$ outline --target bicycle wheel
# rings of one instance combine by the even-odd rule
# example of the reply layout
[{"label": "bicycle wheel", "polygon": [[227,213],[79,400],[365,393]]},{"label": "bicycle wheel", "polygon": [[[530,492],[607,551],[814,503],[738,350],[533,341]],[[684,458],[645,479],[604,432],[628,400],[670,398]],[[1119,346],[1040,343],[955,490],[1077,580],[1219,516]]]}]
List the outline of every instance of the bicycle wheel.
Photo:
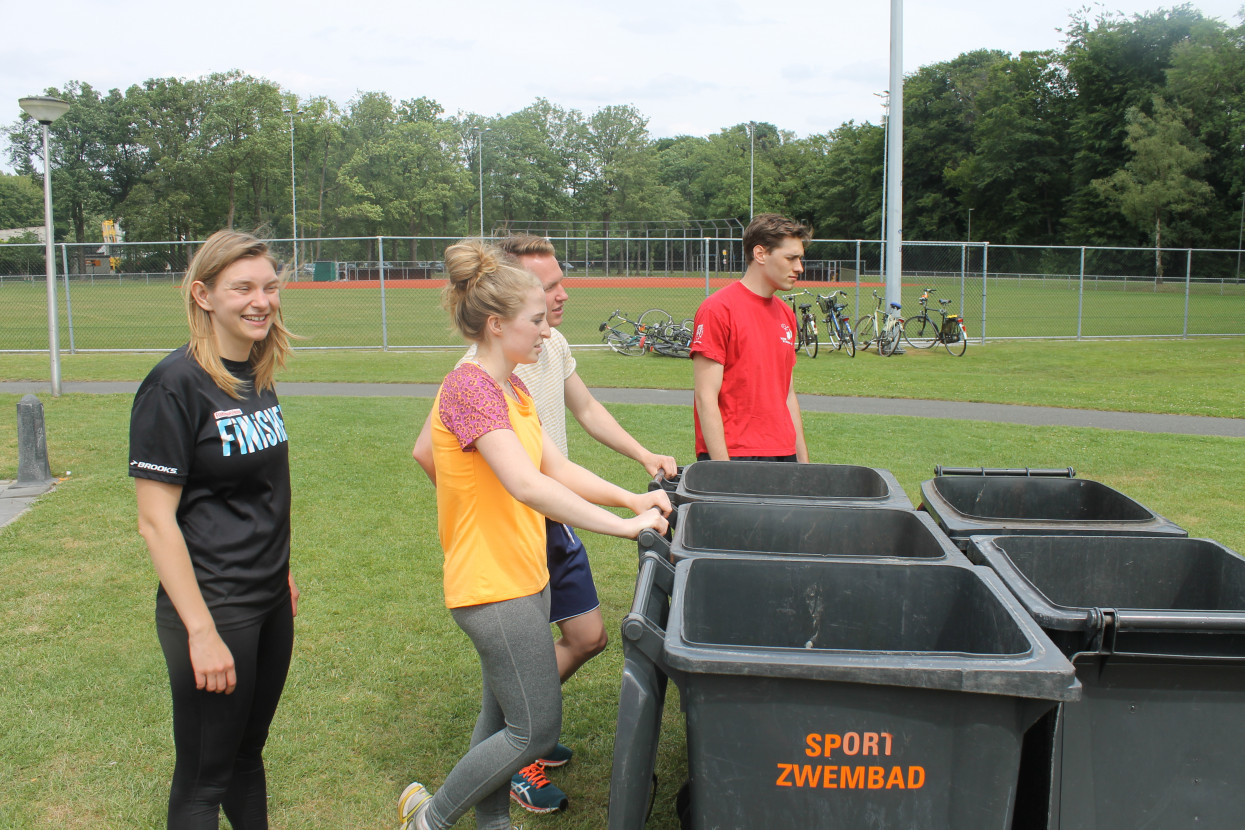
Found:
[{"label": "bicycle wheel", "polygon": [[890,356],[894,354],[898,347],[902,334],[902,321],[888,321],[879,340],[879,353],[883,356]]},{"label": "bicycle wheel", "polygon": [[672,322],[672,316],[664,310],[659,308],[651,308],[642,313],[638,319],[639,325],[647,327],[658,327],[666,325]]},{"label": "bicycle wheel", "polygon": [[954,342],[943,341],[944,346],[951,355],[957,356],[961,356],[965,353],[967,345],[967,335],[962,323],[959,326],[959,338]]},{"label": "bicycle wheel", "polygon": [[905,320],[903,328],[903,338],[914,348],[931,348],[937,341],[937,328],[927,315],[923,314]]},{"label": "bicycle wheel", "polygon": [[605,336],[605,342],[615,352],[629,356],[633,356],[639,353],[639,338],[634,336],[628,336],[614,329],[610,329]]},{"label": "bicycle wheel", "polygon": [[839,334],[839,340],[841,347],[845,349],[850,357],[854,357],[856,353],[856,344],[851,325],[849,320],[845,319],[841,321],[841,330]]},{"label": "bicycle wheel", "polygon": [[875,322],[873,316],[862,316],[856,322],[855,341],[858,349],[867,350],[874,339],[875,335]]},{"label": "bicycle wheel", "polygon": [[813,318],[806,318],[803,323],[801,330],[801,337],[805,353],[811,358],[816,358],[818,352],[819,346],[818,336]]},{"label": "bicycle wheel", "polygon": [[826,317],[821,321],[825,323],[828,340],[827,347],[837,351],[841,346],[836,324],[832,317]]}]

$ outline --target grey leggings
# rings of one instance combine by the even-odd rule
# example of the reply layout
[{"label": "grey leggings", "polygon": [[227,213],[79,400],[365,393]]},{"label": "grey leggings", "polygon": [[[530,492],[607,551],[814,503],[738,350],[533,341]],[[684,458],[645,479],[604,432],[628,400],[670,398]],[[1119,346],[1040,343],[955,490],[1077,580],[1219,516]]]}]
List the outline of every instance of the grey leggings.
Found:
[{"label": "grey leggings", "polygon": [[512,600],[452,609],[454,620],[472,640],[481,660],[483,682],[481,711],[474,729],[469,752],[457,763],[431,801],[426,814],[429,827],[440,830],[451,827],[474,805],[478,830],[507,830],[511,827],[509,817],[509,788],[511,776],[555,747],[561,728],[561,692],[553,641],[549,625],[549,587],[540,593]]}]

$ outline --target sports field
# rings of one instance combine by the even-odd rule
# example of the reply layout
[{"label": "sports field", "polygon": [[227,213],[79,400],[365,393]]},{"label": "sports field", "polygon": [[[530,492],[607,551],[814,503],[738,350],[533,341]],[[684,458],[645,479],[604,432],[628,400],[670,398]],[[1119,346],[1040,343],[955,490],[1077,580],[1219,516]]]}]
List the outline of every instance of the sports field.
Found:
[{"label": "sports field", "polygon": [[[434,492],[408,454],[430,403],[422,398],[285,398],[294,488],[294,571],[303,592],[292,672],[267,751],[273,828],[393,828],[396,795],[415,776],[436,787],[464,749],[475,715],[478,673],[474,652],[441,603]],[[0,762],[0,828],[160,828],[172,761],[168,692],[153,620],[155,579],[135,523],[133,488],[124,471],[130,396],[69,394],[43,400],[52,470],[71,475],[0,535],[0,721],[6,743]],[[1079,476],[1109,484],[1199,535],[1244,551],[1245,440],[876,416],[808,414],[806,428],[813,460],[888,468],[915,502],[934,464],[1075,467]],[[913,397],[941,397],[1094,406],[1113,400],[1117,408],[1243,417],[1239,380],[1245,372],[1245,352],[1239,339],[1116,343],[1005,343],[971,351],[964,359],[931,352],[897,358],[826,356],[797,365],[799,390],[868,395],[891,388]],[[529,827],[600,830],[605,824],[621,661],[618,624],[630,605],[635,575],[635,544],[585,533],[611,637],[610,647],[565,686],[565,742],[576,749],[575,761],[550,775],[572,798],[564,814],[513,817]],[[314,352],[297,354],[284,380],[434,380],[452,364],[453,353]],[[672,386],[690,385],[688,361],[593,352],[580,357],[580,372],[591,386]],[[613,404],[610,411],[647,446],[688,461],[693,440],[689,409]],[[659,791],[650,828],[678,828],[671,801],[684,776],[685,744],[676,690],[671,686],[658,762]],[[140,378],[158,356],[149,355],[72,355],[64,365],[65,380]],[[645,486],[644,472],[571,428],[571,454],[582,464],[633,489]],[[16,474],[15,394],[0,397],[0,479]],[[0,379],[46,378],[46,355],[0,355]]]},{"label": "sports field", "polygon": [[[936,286],[935,298],[951,298],[951,309],[963,309],[970,338],[980,339],[984,326],[987,338],[1065,338],[1080,335],[1087,337],[1179,336],[1186,332],[1186,299],[1184,282],[1169,282],[1156,291],[1150,282],[1088,281],[1082,297],[1076,280],[989,278],[983,299],[981,279],[948,278],[904,281],[905,313],[915,313],[920,289]],[[439,305],[439,279],[385,287],[334,287],[342,283],[301,283],[282,292],[287,325],[304,338],[298,345],[307,348],[412,348],[457,345]],[[73,349],[172,349],[184,339],[185,314],[176,284],[169,282],[72,283],[68,305],[62,287],[58,296],[61,349],[71,350],[70,311]],[[692,316],[705,295],[704,278],[570,278],[565,282],[571,296],[564,332],[572,344],[601,343],[598,327],[617,308],[634,318],[648,308],[662,307],[678,319]],[[0,351],[47,349],[46,292],[41,282],[0,283]],[[1227,283],[1193,284],[1188,297],[1187,334],[1245,334],[1245,285]],[[873,291],[884,293],[880,284],[807,283],[796,286],[817,293],[846,290],[853,319],[874,309]],[[730,280],[714,279],[709,286],[713,291]]]}]

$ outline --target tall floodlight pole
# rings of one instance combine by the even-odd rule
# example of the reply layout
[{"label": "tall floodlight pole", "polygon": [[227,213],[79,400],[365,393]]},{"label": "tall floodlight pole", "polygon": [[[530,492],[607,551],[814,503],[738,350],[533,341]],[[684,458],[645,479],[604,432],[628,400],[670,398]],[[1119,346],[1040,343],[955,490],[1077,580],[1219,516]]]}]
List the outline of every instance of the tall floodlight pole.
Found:
[{"label": "tall floodlight pole", "polygon": [[971,235],[972,215],[974,209],[970,207],[968,210],[968,215],[967,234],[966,241],[971,243],[972,233]]},{"label": "tall floodlight pole", "polygon": [[903,103],[902,34],[903,0],[891,0],[890,80],[887,141],[887,202],[886,295],[888,303],[901,304],[903,173],[902,141],[903,137]]},{"label": "tall floodlight pole", "polygon": [[298,280],[298,250],[296,189],[295,166],[294,123],[294,114],[302,115],[302,110],[296,110],[288,108],[283,111],[289,116],[290,124],[291,170],[292,206],[292,230],[294,279]]},{"label": "tall floodlight pole", "polygon": [[70,105],[63,100],[51,97],[38,96],[19,99],[19,106],[41,125],[43,149],[45,228],[45,251],[51,390],[53,397],[59,397],[61,393],[61,383],[55,287],[55,266],[49,144],[49,125],[67,112]]},{"label": "tall floodlight pole", "polygon": [[750,219],[755,216],[754,201],[755,160],[755,142],[756,122],[751,120],[749,129],[750,137],[750,191],[749,214]]},{"label": "tall floodlight pole", "polygon": [[484,205],[483,174],[482,153],[483,133],[489,131],[489,128],[482,129],[477,127],[472,129],[475,134],[477,146],[477,153],[478,157],[477,161],[479,180],[479,216],[480,238],[484,239]]}]

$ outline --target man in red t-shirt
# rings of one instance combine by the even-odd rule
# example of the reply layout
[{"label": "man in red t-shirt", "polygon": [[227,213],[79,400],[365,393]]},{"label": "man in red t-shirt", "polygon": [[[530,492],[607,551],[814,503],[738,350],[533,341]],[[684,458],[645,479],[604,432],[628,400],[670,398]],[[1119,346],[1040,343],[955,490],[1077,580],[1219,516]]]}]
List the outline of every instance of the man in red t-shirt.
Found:
[{"label": "man in red t-shirt", "polygon": [[792,289],[803,270],[804,244],[811,236],[804,225],[775,213],[756,215],[743,234],[743,245],[748,265],[743,278],[706,299],[696,313],[691,350],[694,370],[696,451],[698,460],[744,460],[809,461],[800,412],[793,384],[796,320],[792,310],[774,294]]}]

